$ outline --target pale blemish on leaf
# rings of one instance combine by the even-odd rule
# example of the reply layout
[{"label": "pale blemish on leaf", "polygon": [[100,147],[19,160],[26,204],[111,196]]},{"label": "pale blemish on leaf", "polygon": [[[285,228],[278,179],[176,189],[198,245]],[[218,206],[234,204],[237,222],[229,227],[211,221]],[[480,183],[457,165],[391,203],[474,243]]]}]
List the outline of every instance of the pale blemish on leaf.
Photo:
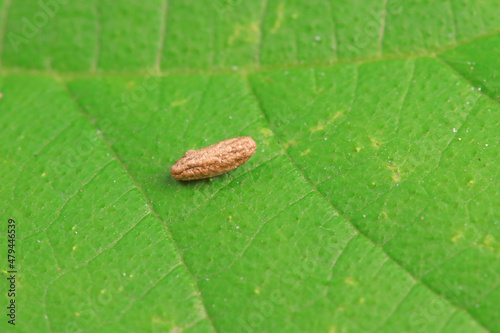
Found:
[{"label": "pale blemish on leaf", "polygon": [[179,100],[171,102],[171,107],[175,107],[186,104],[187,103],[189,99],[182,99],[184,100]]},{"label": "pale blemish on leaf", "polygon": [[271,33],[275,34],[280,27],[283,21],[284,13],[284,3],[280,3],[277,8],[276,15],[277,17],[275,21],[272,30],[271,28]]},{"label": "pale blemish on leaf", "polygon": [[344,280],[345,284],[346,284],[354,286],[358,285],[358,282],[353,279],[354,278],[348,277]]},{"label": "pale blemish on leaf", "polygon": [[311,132],[315,132],[320,131],[325,129],[325,125],[320,123],[321,124],[316,125],[318,126],[312,127],[310,129]]},{"label": "pale blemish on leaf", "polygon": [[130,90],[134,89],[136,85],[135,81],[131,81],[127,83],[126,87]]},{"label": "pale blemish on leaf", "polygon": [[334,121],[338,118],[342,116],[344,113],[344,111],[339,111],[335,113],[330,119],[330,121]]},{"label": "pale blemish on leaf", "polygon": [[376,148],[380,148],[381,144],[382,145],[381,141],[379,141],[379,140],[372,137],[370,137],[370,139],[372,146],[374,146]]},{"label": "pale blemish on leaf", "polygon": [[317,126],[315,127],[311,127],[310,130],[312,132],[323,130],[329,125],[337,119],[343,115],[344,111],[339,111],[332,115],[326,123],[326,124],[319,122]]},{"label": "pale blemish on leaf", "polygon": [[494,240],[493,236],[489,235],[487,235],[484,240],[482,245],[486,248],[493,251],[494,249],[494,248],[491,243],[495,241]]},{"label": "pale blemish on leaf", "polygon": [[393,182],[398,183],[402,182],[401,181],[401,173],[399,168],[400,167],[393,163],[390,163],[388,166],[391,171],[392,171],[392,175],[391,177]]},{"label": "pale blemish on leaf", "polygon": [[265,137],[269,137],[272,136],[272,131],[270,129],[266,128],[261,128],[260,131]]},{"label": "pale blemish on leaf", "polygon": [[304,151],[300,153],[302,154],[299,155],[304,156],[310,153],[311,151],[309,148]]},{"label": "pale blemish on leaf", "polygon": [[458,241],[464,237],[462,232],[460,232],[458,233],[451,238],[451,241],[454,243],[458,242]]},{"label": "pale blemish on leaf", "polygon": [[260,30],[258,22],[252,22],[248,25],[236,24],[233,28],[233,32],[228,38],[228,45],[232,45],[238,41],[242,41],[246,43],[255,44],[259,42]]}]

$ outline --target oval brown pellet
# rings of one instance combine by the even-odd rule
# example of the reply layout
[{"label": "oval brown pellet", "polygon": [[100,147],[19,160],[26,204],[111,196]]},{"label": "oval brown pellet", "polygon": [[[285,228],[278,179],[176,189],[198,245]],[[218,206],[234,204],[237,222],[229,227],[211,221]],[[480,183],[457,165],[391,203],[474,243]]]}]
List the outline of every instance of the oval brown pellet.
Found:
[{"label": "oval brown pellet", "polygon": [[224,173],[243,165],[254,153],[256,149],[256,142],[250,137],[236,137],[238,138],[229,139],[198,150],[190,150],[171,167],[171,174],[175,179],[184,181],[201,179],[213,177]]}]

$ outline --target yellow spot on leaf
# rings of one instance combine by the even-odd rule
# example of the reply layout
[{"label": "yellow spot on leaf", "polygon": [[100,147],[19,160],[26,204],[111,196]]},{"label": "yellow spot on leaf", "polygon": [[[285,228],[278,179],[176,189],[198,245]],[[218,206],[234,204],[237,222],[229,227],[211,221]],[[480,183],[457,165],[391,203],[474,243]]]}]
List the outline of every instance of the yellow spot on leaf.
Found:
[{"label": "yellow spot on leaf", "polygon": [[371,143],[374,147],[379,148],[382,144],[379,140],[372,137],[370,137]]},{"label": "yellow spot on leaf", "polygon": [[491,243],[494,242],[494,238],[490,235],[487,235],[484,240],[483,243],[484,247],[488,248],[486,249],[492,250],[494,249]]},{"label": "yellow spot on leaf", "polygon": [[459,233],[452,237],[452,239],[451,239],[453,243],[455,243],[461,239],[463,238],[463,236],[462,232],[459,232]]},{"label": "yellow spot on leaf", "polygon": [[258,22],[252,22],[248,25],[236,24],[233,29],[233,33],[228,37],[228,44],[231,45],[238,41],[242,41],[246,43],[257,43],[259,40],[260,30]]},{"label": "yellow spot on leaf", "polygon": [[260,289],[259,288],[255,288],[254,292],[256,293],[254,294],[258,294],[256,295],[260,294]]},{"label": "yellow spot on leaf", "polygon": [[330,120],[330,121],[334,121],[335,120],[341,116],[343,115],[344,111],[339,111],[335,113]]},{"label": "yellow spot on leaf", "polygon": [[274,24],[272,30],[271,28],[271,33],[275,34],[280,27],[283,21],[284,13],[284,3],[280,3],[277,8],[277,12],[276,13],[277,17]]},{"label": "yellow spot on leaf", "polygon": [[319,131],[324,129],[326,127],[322,124],[319,124],[315,127],[310,128],[311,131],[314,132]]},{"label": "yellow spot on leaf", "polygon": [[79,317],[80,315],[80,313],[79,312],[75,312],[75,316]]},{"label": "yellow spot on leaf", "polygon": [[184,100],[180,100],[171,102],[171,106],[174,107],[175,107],[186,104],[188,100],[189,99],[182,99]]},{"label": "yellow spot on leaf", "polygon": [[46,175],[46,173],[42,173],[41,177],[45,177]]},{"label": "yellow spot on leaf", "polygon": [[402,182],[401,181],[401,173],[399,168],[400,167],[393,163],[388,165],[388,168],[392,170],[392,177],[393,182],[398,183]]},{"label": "yellow spot on leaf", "polygon": [[259,131],[266,137],[272,136],[272,131],[270,129],[266,128],[263,128]]},{"label": "yellow spot on leaf", "polygon": [[365,299],[364,298],[360,298],[359,301],[360,304],[364,304],[365,303]]},{"label": "yellow spot on leaf", "polygon": [[353,278],[349,277],[347,278],[343,281],[347,284],[355,286],[358,284],[357,281],[356,282]]},{"label": "yellow spot on leaf", "polygon": [[301,151],[301,156],[303,156],[309,154],[311,150],[308,148],[308,149],[302,152]]},{"label": "yellow spot on leaf", "polygon": [[330,326],[328,333],[337,333],[337,330],[335,326]]}]

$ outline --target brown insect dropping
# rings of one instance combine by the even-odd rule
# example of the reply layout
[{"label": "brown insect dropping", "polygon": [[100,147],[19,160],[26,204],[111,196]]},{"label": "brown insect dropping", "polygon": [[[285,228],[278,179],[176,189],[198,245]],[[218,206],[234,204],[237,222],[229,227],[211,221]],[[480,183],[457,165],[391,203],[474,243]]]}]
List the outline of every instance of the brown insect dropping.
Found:
[{"label": "brown insect dropping", "polygon": [[254,153],[256,149],[256,142],[250,137],[239,137],[231,139],[225,140],[199,150],[190,150],[171,167],[171,174],[175,179],[184,181],[208,178],[222,174],[238,167],[244,164]]}]

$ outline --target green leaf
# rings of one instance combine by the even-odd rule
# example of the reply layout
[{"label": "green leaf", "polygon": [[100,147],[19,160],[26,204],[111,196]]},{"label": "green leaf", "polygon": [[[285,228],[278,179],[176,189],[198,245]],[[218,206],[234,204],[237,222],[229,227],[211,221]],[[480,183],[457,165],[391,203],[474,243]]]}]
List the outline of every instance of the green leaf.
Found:
[{"label": "green leaf", "polygon": [[[110,1],[0,1],[0,116],[2,169],[0,200],[4,316],[0,328],[15,331],[5,315],[11,298],[16,300],[16,331],[33,332],[500,332],[500,198],[499,194],[500,158],[500,46],[499,7],[495,1],[293,1],[192,0]],[[259,147],[247,164],[218,178],[180,183],[170,176],[170,166],[186,152],[237,136],[252,136]],[[7,262],[9,218],[16,221],[15,264]],[[8,296],[10,274],[15,274],[15,298]]]}]

